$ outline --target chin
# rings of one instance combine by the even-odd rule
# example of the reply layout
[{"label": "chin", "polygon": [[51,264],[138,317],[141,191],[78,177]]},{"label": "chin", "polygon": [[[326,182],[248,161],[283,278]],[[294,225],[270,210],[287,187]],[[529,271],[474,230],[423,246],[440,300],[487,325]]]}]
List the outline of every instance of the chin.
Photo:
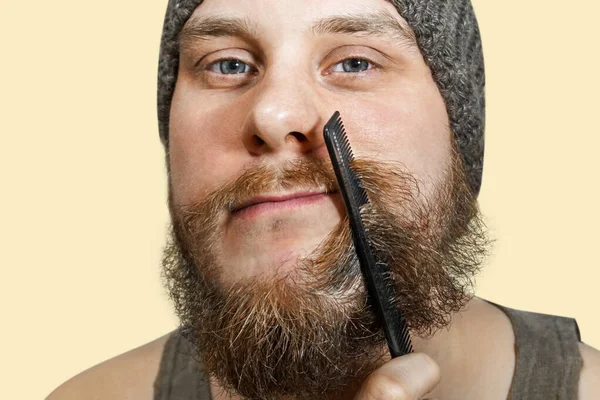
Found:
[{"label": "chin", "polygon": [[221,276],[222,281],[231,283],[246,279],[262,276],[266,278],[272,278],[276,277],[283,278],[290,276],[296,271],[299,264],[299,260],[308,256],[316,250],[321,240],[317,240],[313,239],[308,241],[303,240],[287,241],[272,242],[267,245],[261,246],[256,246],[235,252],[235,256],[228,259],[221,258],[222,271]]},{"label": "chin", "polygon": [[263,231],[248,232],[243,235],[235,234],[226,236],[221,249],[218,263],[222,266],[221,279],[225,282],[234,282],[243,279],[256,277],[261,275],[267,278],[278,277],[283,278],[289,276],[297,269],[299,261],[314,254],[317,249],[327,238],[336,224],[332,223],[333,227],[323,226],[313,229],[297,229],[290,227],[275,232],[271,230]]}]

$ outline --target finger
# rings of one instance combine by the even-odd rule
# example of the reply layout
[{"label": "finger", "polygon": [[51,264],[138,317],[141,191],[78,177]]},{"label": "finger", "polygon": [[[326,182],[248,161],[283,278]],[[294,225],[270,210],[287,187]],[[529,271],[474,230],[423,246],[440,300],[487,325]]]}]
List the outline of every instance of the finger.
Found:
[{"label": "finger", "polygon": [[365,381],[354,399],[357,400],[417,400],[433,390],[438,384],[441,378],[439,367],[436,362],[427,355],[423,353],[411,353],[391,360],[373,372]]}]

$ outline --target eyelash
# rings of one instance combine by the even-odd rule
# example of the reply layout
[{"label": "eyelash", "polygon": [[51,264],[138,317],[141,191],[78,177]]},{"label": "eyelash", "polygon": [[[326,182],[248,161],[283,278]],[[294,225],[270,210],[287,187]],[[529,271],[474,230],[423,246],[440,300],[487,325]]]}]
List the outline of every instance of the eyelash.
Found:
[{"label": "eyelash", "polygon": [[[228,75],[238,75],[246,73],[255,73],[256,69],[249,64],[239,59],[233,58],[222,58],[224,59],[219,59],[212,62],[205,67],[204,70],[223,76]],[[371,70],[375,68],[379,68],[379,66],[368,58],[360,57],[348,57],[338,62],[328,69],[327,75],[334,72],[338,73],[355,74]],[[241,73],[226,74],[221,72],[215,71],[216,68],[222,70],[219,65],[219,64],[223,62],[231,62],[233,61],[237,61],[243,64],[251,69],[251,71],[245,71]],[[343,69],[343,63],[352,60],[357,60],[368,63],[368,68],[364,70],[360,71],[353,72],[343,71],[333,71],[334,66],[342,65]]]}]

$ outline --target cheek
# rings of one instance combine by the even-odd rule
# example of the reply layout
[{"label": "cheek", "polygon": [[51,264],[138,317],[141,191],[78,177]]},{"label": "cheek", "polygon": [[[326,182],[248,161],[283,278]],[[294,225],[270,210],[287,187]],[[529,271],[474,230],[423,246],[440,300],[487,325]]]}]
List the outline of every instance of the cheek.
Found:
[{"label": "cheek", "polygon": [[205,94],[201,96],[193,90],[187,89],[185,85],[177,86],[173,98],[170,117],[169,140],[169,160],[171,172],[171,183],[173,191],[173,199],[176,204],[188,204],[199,201],[211,192],[218,186],[233,179],[236,171],[238,171],[239,157],[237,163],[235,153],[230,150],[226,151],[233,138],[233,133],[240,128],[236,113],[225,107],[220,107]]},{"label": "cheek", "polygon": [[348,107],[343,118],[351,139],[361,143],[356,154],[402,163],[418,179],[422,181],[427,192],[442,179],[451,159],[451,142],[452,138],[449,128],[449,121],[445,104],[435,84],[433,81],[420,85],[390,88],[389,95],[361,99]]}]

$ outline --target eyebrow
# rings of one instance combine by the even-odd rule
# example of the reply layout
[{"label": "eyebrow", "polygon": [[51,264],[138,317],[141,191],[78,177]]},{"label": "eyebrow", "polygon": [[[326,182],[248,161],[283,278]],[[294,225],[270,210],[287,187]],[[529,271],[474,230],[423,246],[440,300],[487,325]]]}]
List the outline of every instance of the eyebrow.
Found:
[{"label": "eyebrow", "polygon": [[[417,47],[416,39],[413,31],[391,15],[388,11],[384,10],[373,14],[351,14],[331,16],[317,21],[309,28],[314,36],[322,36],[330,34],[338,34],[372,36],[381,37],[391,36],[402,44],[411,47]],[[179,35],[180,48],[184,49],[192,45],[195,40],[207,40],[212,38],[232,36],[239,37],[249,42],[256,43],[259,35],[259,28],[246,18],[222,16],[192,16],[185,24]]]},{"label": "eyebrow", "polygon": [[190,46],[196,39],[205,40],[217,37],[236,36],[251,42],[255,42],[258,35],[258,28],[247,19],[236,17],[231,17],[211,16],[207,17],[201,16],[192,16],[186,23],[179,34],[179,43],[181,48],[184,49]]},{"label": "eyebrow", "polygon": [[318,21],[313,25],[312,30],[315,35],[340,34],[357,34],[369,36],[385,37],[389,35],[409,46],[417,46],[416,38],[413,31],[404,25],[386,10],[371,14],[352,14],[328,17]]}]

